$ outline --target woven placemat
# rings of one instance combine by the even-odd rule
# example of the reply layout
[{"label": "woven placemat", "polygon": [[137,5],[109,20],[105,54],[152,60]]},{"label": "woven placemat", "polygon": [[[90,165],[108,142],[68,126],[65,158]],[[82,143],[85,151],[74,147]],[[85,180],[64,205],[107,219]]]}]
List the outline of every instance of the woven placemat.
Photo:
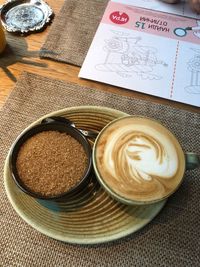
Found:
[{"label": "woven placemat", "polygon": [[164,266],[168,267],[175,266],[199,266],[200,258],[200,233],[199,229],[200,213],[200,170],[187,172],[183,183],[179,189],[168,201],[166,205],[157,217],[149,224],[141,230],[125,238],[109,243],[98,245],[75,245],[64,243],[50,238],[38,232],[22,220],[16,213],[7,199],[3,183],[3,170],[4,162],[10,146],[18,134],[31,123],[47,113],[71,106],[88,105],[94,105],[110,107],[132,114],[147,115],[158,119],[164,123],[176,134],[185,150],[199,152],[200,144],[200,114],[185,111],[132,98],[117,95],[79,86],[24,72],[0,112],[0,140],[1,144],[0,163],[0,266],[7,267],[19,266],[24,267],[52,266],[56,267],[67,266],[107,266]]},{"label": "woven placemat", "polygon": [[85,1],[81,0],[66,0],[63,5],[58,15],[55,19],[51,27],[50,33],[49,33],[45,42],[40,51],[40,57],[48,58],[59,61],[81,66],[91,43],[101,19],[108,2],[108,0],[89,0]]}]

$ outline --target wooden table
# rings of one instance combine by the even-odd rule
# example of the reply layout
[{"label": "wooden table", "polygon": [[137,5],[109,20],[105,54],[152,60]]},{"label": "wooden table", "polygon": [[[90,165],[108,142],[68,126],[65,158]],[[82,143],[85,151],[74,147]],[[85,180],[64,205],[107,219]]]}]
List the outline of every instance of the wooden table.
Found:
[{"label": "wooden table", "polygon": [[[22,71],[26,71],[39,74],[45,76],[79,84],[82,85],[112,92],[119,94],[147,100],[154,102],[161,103],[172,106],[195,112],[200,112],[199,108],[192,106],[144,94],[100,83],[77,78],[80,68],[69,64],[56,62],[51,60],[41,59],[39,57],[39,51],[46,38],[51,26],[50,24],[42,33],[33,33],[27,36],[21,36],[6,32],[7,46],[5,51],[0,58],[0,108],[2,107],[13,88]],[[62,6],[64,0],[48,0],[46,1],[52,8],[56,15]],[[0,0],[0,5],[6,1]]]}]

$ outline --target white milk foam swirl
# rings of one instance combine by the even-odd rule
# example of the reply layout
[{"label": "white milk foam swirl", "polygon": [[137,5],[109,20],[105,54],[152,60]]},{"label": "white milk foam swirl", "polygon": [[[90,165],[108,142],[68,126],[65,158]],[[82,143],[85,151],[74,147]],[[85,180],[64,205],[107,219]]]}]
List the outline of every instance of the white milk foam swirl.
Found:
[{"label": "white milk foam swirl", "polygon": [[107,168],[113,177],[118,180],[129,180],[133,178],[134,182],[141,183],[146,181],[150,181],[155,177],[166,179],[172,178],[176,174],[178,167],[178,157],[175,149],[169,138],[154,129],[148,129],[147,125],[146,127],[140,126],[140,130],[134,129],[131,124],[115,130],[107,141],[104,153],[104,163],[106,163]]}]

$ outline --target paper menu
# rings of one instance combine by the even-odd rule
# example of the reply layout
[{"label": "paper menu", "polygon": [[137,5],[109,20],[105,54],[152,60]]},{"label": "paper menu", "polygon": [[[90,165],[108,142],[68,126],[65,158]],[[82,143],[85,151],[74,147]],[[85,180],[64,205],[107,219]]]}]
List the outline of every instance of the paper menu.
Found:
[{"label": "paper menu", "polygon": [[189,27],[196,27],[200,26],[199,22],[194,19],[153,11],[119,3],[115,1],[110,1],[107,7],[84,62],[78,77],[90,79],[145,93],[189,104],[200,107],[200,31],[196,30],[191,30],[183,31]]},{"label": "paper menu", "polygon": [[145,8],[158,11],[160,12],[164,12],[177,15],[189,17],[197,19],[200,19],[200,15],[197,14],[192,11],[189,5],[188,0],[181,0],[179,3],[175,4],[170,4],[163,2],[160,0],[112,0],[113,2],[120,3],[132,6],[138,7]]}]

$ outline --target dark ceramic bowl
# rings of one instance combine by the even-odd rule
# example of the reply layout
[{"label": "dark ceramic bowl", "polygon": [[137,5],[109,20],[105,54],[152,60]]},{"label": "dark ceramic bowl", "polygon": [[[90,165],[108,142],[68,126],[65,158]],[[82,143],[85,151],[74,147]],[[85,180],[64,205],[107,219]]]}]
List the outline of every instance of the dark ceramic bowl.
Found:
[{"label": "dark ceramic bowl", "polygon": [[[10,159],[9,163],[12,176],[17,186],[24,192],[31,196],[39,199],[54,200],[64,199],[65,197],[69,197],[75,194],[84,188],[89,182],[89,175],[91,171],[92,165],[92,156],[91,158],[92,152],[91,147],[88,141],[84,135],[77,129],[66,123],[64,119],[59,120],[45,119],[42,123],[35,126],[22,133],[17,139],[13,145],[10,154]],[[45,131],[56,131],[67,134],[71,136],[79,142],[82,146],[86,154],[88,159],[86,169],[84,174],[78,183],[73,187],[67,191],[61,194],[52,196],[45,196],[30,190],[21,180],[17,170],[16,163],[17,158],[19,151],[21,147],[28,139],[36,134]]]}]

